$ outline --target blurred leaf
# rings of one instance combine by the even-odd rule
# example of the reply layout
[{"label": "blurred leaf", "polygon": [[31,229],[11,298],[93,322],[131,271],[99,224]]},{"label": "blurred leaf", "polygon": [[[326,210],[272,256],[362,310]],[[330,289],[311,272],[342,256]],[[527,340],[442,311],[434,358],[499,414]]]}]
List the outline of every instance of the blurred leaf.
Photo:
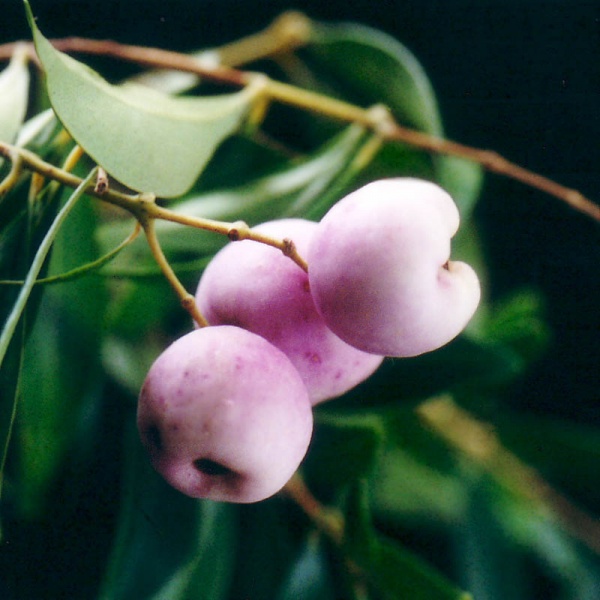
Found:
[{"label": "blurred leaf", "polygon": [[[167,345],[167,340],[145,336],[140,332],[140,338],[128,340],[124,337],[117,337],[116,335],[106,336],[103,340],[101,352],[104,368],[111,377],[133,395],[136,397],[152,364]],[[140,330],[148,329],[148,322],[139,325]]]},{"label": "blurred leaf", "polygon": [[524,600],[531,597],[524,585],[524,575],[519,566],[524,557],[512,547],[512,537],[495,515],[495,490],[485,479],[474,473],[470,476],[466,467],[462,473],[468,472],[466,476],[460,477],[465,493],[465,502],[460,525],[454,527],[453,546],[454,562],[464,584],[470,589],[474,598],[490,600]]},{"label": "blurred leaf", "polygon": [[307,540],[296,560],[291,567],[286,579],[276,596],[275,600],[332,600],[336,598],[332,582],[326,554],[319,538],[310,536]]},{"label": "blurred leaf", "polygon": [[[47,496],[47,492],[73,440],[75,429],[85,397],[97,383],[100,363],[100,347],[106,303],[104,280],[92,276],[46,289],[35,325],[28,340],[22,376],[19,435],[19,455],[21,471],[21,510],[30,516],[41,511]],[[96,221],[92,204],[83,202],[76,205],[55,239],[49,272],[66,271],[79,262],[97,256],[93,235]]]},{"label": "blurred leaf", "polygon": [[152,468],[133,424],[134,416],[129,412],[126,455],[127,459],[123,482],[124,495],[121,507],[120,522],[106,578],[99,596],[100,600],[146,600],[192,600],[197,597],[206,600],[217,600],[225,598],[231,581],[230,574],[234,558],[234,543],[236,506],[192,499],[171,488]]},{"label": "blurred leaf", "polygon": [[54,49],[37,28],[28,3],[25,2],[37,52],[46,72],[48,91],[52,106],[68,131],[87,153],[121,183],[138,191],[152,192],[159,196],[174,197],[185,193],[194,183],[220,143],[238,129],[254,98],[258,89],[252,85],[237,93],[205,98],[175,98],[152,89],[130,83],[120,86],[111,85],[89,68],[66,55]]},{"label": "blurred leaf", "polygon": [[16,144],[22,147],[29,147],[33,150],[38,151],[48,142],[57,131],[60,125],[52,109],[48,109],[39,113],[24,123],[18,134]]},{"label": "blurred leaf", "polygon": [[318,412],[315,421],[315,430],[309,453],[304,462],[304,469],[311,487],[340,488],[370,475],[379,456],[384,438],[384,428],[379,418],[374,415],[350,415],[342,413]]},{"label": "blurred leaf", "polygon": [[[437,464],[432,464],[414,447],[389,447],[383,452],[374,476],[370,482],[376,514],[385,519],[405,522],[413,520],[433,527],[441,523],[450,524],[461,518],[464,513],[466,497],[464,486],[453,471],[443,471]],[[443,448],[440,453],[447,454],[447,448]]]},{"label": "blurred leaf", "polygon": [[420,526],[439,527],[439,523],[450,524],[462,518],[466,501],[465,483],[457,476],[458,463],[456,454],[449,451],[448,445],[425,426],[410,406],[390,405],[378,413],[385,427],[386,441],[369,484],[377,517],[398,522],[416,521]]},{"label": "blurred leaf", "polygon": [[[0,74],[0,141],[12,143],[15,139],[25,117],[28,102],[29,80],[29,73],[27,63],[27,54],[24,47],[15,51],[8,66]],[[3,160],[0,159],[0,166]]]},{"label": "blurred leaf", "polygon": [[[522,552],[531,553],[541,565],[553,585],[562,589],[562,597],[569,598],[595,599],[600,591],[600,560],[598,556],[583,550],[580,541],[568,534],[556,513],[537,503],[532,503],[502,486],[488,476],[478,476],[472,471],[469,477],[471,484],[477,485],[480,502],[473,506],[471,518],[477,518],[477,514],[485,512],[494,519],[495,523],[491,526],[496,528],[496,535],[502,535],[511,545],[512,556],[524,560],[525,556],[515,553]],[[479,545],[471,551],[482,551]],[[506,562],[502,560],[501,569],[505,568]]]},{"label": "blurred leaf", "polygon": [[597,466],[600,462],[600,430],[593,424],[576,423],[540,415],[524,415],[508,409],[493,415],[493,424],[500,438],[507,446],[524,460],[540,471],[550,481],[573,494],[587,500],[593,506],[600,506],[600,471]]},{"label": "blurred leaf", "polygon": [[232,135],[219,146],[211,160],[209,167],[203,172],[202,176],[182,200],[195,197],[213,190],[228,189],[245,184],[249,181],[264,177],[279,169],[284,169],[290,159],[279,151],[261,143],[249,135],[241,133]]},{"label": "blurred leaf", "polygon": [[[210,192],[183,200],[173,205],[173,210],[182,214],[225,221],[243,220],[252,226],[264,221],[289,216],[306,216],[308,212],[323,211],[338,198],[339,189],[348,184],[348,179],[354,173],[351,167],[352,159],[368,138],[362,128],[351,126],[312,156],[299,162],[292,162],[289,166],[270,175],[258,178],[240,187]],[[162,221],[157,223],[157,230],[164,251],[173,260],[195,258],[215,252],[229,240],[220,235]],[[125,236],[131,227],[130,223],[115,223],[111,222],[100,228],[98,234],[99,243],[105,251],[113,247]],[[120,255],[113,268],[118,268],[122,264],[154,264],[144,240],[139,240]]]},{"label": "blurred leaf", "polygon": [[231,586],[228,599],[261,600],[273,597],[284,583],[291,567],[296,559],[304,540],[304,532],[287,500],[276,496],[265,501],[241,506],[239,513],[239,525],[236,550],[237,559],[234,571],[231,576]]},{"label": "blurred leaf", "polygon": [[[56,215],[57,207],[54,194],[42,193],[35,200],[35,208],[28,201],[27,182],[22,182],[9,191],[0,203],[0,278],[25,280],[32,259]],[[0,285],[0,322],[10,325],[3,332],[5,341],[9,341],[5,356],[0,362],[0,439],[2,446],[2,461],[0,471],[0,489],[7,474],[4,468],[13,427],[17,411],[17,395],[25,342],[32,325],[42,293],[41,288],[30,290],[26,299],[22,294],[22,287]],[[15,309],[19,298],[27,303],[26,314],[17,319]],[[44,273],[47,268],[47,261],[43,261],[39,272]],[[10,341],[10,330],[14,326],[14,332]],[[12,314],[12,325],[8,322]]]},{"label": "blurred leaf", "polygon": [[527,365],[539,357],[546,348],[550,338],[550,330],[543,318],[544,307],[540,294],[532,290],[523,289],[515,292],[496,305],[490,313],[488,321],[484,326],[484,334],[487,339],[500,343],[509,348]]},{"label": "blurred leaf", "polygon": [[376,533],[372,526],[365,485],[355,485],[349,496],[346,509],[346,528],[343,549],[360,570],[360,579],[364,579],[385,600],[396,600],[400,598],[411,598],[411,600],[468,600],[470,595],[461,591],[433,568],[399,544]]},{"label": "blurred leaf", "polygon": [[[319,25],[305,53],[310,66],[327,82],[346,98],[363,105],[385,104],[399,121],[435,136],[443,137],[442,122],[432,86],[423,68],[411,52],[396,40],[380,31],[356,24]],[[455,199],[462,214],[469,213],[477,199],[482,183],[482,170],[478,164],[452,157],[435,156],[433,160],[434,167],[434,177]],[[395,176],[406,159],[406,147],[401,144],[393,144],[385,162],[395,166],[386,176]],[[395,161],[389,160],[393,153],[397,153]]]},{"label": "blurred leaf", "polygon": [[333,82],[343,84],[363,104],[382,102],[390,107],[397,116],[409,124],[423,130],[438,133],[441,129],[441,122],[433,88],[424,70],[413,54],[397,40],[382,32],[359,24],[348,23],[333,25],[318,24],[315,29],[306,53],[322,68],[331,72]]},{"label": "blurred leaf", "polygon": [[[65,220],[76,204],[95,175],[93,170],[88,176],[72,194],[56,216],[36,251],[35,256],[15,302],[0,334],[0,367],[1,367],[12,339],[28,301],[30,295],[34,287],[35,281],[43,267],[47,256],[59,230]],[[13,407],[10,413],[10,417],[3,415],[3,421],[0,425],[1,436],[0,441],[2,455],[0,459],[0,486],[1,484],[10,440],[12,432],[15,410],[16,396],[12,403]]]}]

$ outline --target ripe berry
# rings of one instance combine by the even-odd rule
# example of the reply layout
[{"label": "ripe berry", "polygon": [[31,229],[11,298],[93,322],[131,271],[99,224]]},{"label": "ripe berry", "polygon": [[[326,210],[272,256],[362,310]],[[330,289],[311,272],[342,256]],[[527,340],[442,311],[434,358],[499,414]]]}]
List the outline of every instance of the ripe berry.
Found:
[{"label": "ripe berry", "polygon": [[198,329],[178,339],[161,354],[151,367],[141,390],[138,406],[138,426],[142,441],[149,452],[152,465],[173,487],[190,496],[242,503],[255,502],[271,496],[281,489],[297,469],[307,450],[312,432],[312,413],[307,391],[297,371],[283,353],[259,336],[231,325]]},{"label": "ripe berry", "polygon": [[373,182],[348,195],[331,208],[321,221],[313,237],[308,253],[310,287],[317,308],[330,328],[346,342],[365,351],[388,356],[407,357],[431,351],[447,343],[462,331],[476,310],[480,297],[479,281],[472,268],[464,263],[450,261],[450,239],[456,232],[459,222],[458,211],[450,196],[441,188],[430,182],[408,178],[398,178]]},{"label": "ripe berry", "polygon": [[[284,352],[299,371],[308,389],[312,404],[339,396],[370,376],[382,362],[383,357],[363,352],[344,342],[330,330],[316,309],[310,292],[307,274],[278,249],[254,241],[247,240],[230,244],[216,255],[203,274],[196,293],[196,299],[200,310],[210,324],[230,324],[239,326],[262,336]],[[316,223],[300,219],[283,219],[262,224],[254,229],[271,237],[292,239],[301,255],[307,252],[311,238],[317,229]]]}]

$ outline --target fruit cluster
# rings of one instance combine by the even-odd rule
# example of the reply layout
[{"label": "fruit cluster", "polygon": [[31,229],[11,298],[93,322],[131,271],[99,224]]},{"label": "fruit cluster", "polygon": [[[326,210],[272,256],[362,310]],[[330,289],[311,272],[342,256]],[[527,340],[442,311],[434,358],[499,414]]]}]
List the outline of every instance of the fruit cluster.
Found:
[{"label": "fruit cluster", "polygon": [[308,257],[308,273],[274,247],[247,240],[229,244],[216,255],[204,272],[197,289],[196,303],[210,325],[193,331],[174,342],[153,364],[141,390],[138,407],[138,427],[155,469],[173,486],[189,496],[244,503],[259,501],[280,491],[298,467],[308,449],[312,433],[312,406],[339,396],[370,376],[386,356],[409,357],[434,350],[459,335],[475,311],[481,295],[477,276],[467,264],[450,261],[450,241],[459,226],[459,213],[451,197],[436,184],[416,179],[400,178],[372,182],[342,199],[317,223],[301,219],[284,219],[263,224],[254,229],[270,236],[292,239],[301,256]]}]

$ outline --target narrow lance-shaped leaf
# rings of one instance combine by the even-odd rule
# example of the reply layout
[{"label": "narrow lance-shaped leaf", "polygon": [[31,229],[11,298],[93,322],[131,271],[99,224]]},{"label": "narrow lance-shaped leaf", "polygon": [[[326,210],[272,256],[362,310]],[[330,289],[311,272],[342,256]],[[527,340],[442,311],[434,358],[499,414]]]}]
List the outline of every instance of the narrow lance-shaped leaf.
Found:
[{"label": "narrow lance-shaped leaf", "polygon": [[53,108],[67,130],[86,152],[112,176],[134,190],[150,192],[163,197],[174,197],[182,195],[192,186],[221,142],[238,129],[253,100],[260,91],[260,85],[250,85],[240,92],[200,98],[177,98],[131,83],[120,86],[110,84],[87,66],[56,50],[37,28],[28,3],[25,3],[37,51],[46,73],[48,93]]}]

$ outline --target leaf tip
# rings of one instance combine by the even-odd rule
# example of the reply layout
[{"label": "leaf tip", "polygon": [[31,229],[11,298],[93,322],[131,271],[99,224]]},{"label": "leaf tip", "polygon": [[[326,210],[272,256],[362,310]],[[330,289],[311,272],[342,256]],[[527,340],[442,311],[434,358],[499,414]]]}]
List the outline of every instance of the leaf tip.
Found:
[{"label": "leaf tip", "polygon": [[38,28],[36,22],[36,18],[33,13],[29,0],[23,0],[27,21],[33,36],[34,42],[37,45],[39,37],[41,33]]}]

